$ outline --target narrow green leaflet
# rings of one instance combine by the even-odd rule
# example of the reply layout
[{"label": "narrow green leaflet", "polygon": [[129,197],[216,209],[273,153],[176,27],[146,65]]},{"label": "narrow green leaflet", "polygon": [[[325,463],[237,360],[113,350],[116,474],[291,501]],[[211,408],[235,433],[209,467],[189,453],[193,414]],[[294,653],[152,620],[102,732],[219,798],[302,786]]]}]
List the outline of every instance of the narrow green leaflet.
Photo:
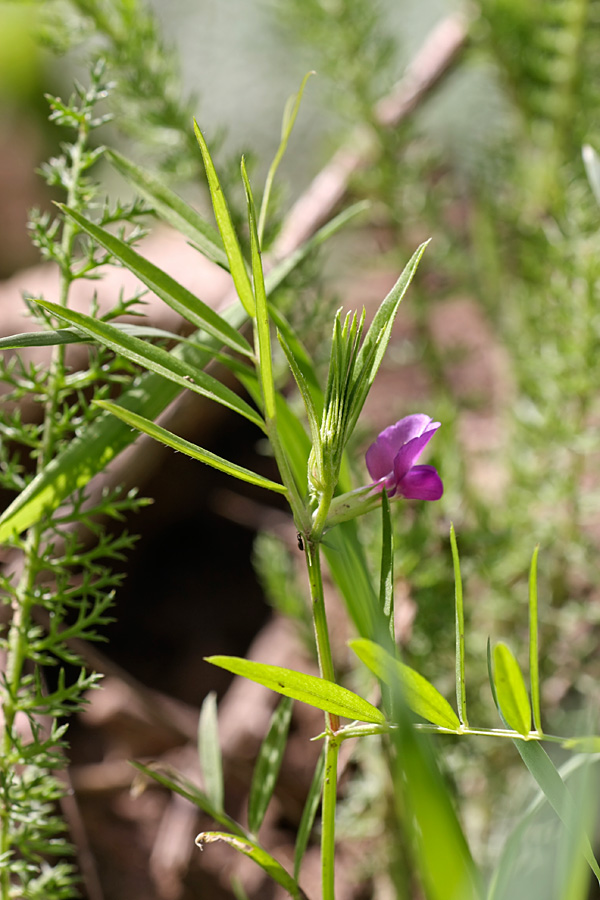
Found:
[{"label": "narrow green leaflet", "polygon": [[319,419],[311,392],[306,379],[296,360],[292,351],[282,334],[278,330],[278,336],[279,342],[283,350],[294,378],[299,389],[306,409],[311,437],[312,446],[316,448],[318,456],[320,453],[321,437]]},{"label": "narrow green leaflet", "polygon": [[216,220],[223,242],[228,260],[231,274],[240,300],[249,316],[254,317],[255,313],[255,304],[252,288],[237,236],[234,229],[226,200],[206,143],[198,124],[194,119],[194,130],[202,155]]},{"label": "narrow green leaflet", "polygon": [[247,837],[246,831],[234,820],[225,813],[215,807],[208,795],[174,769],[163,764],[157,764],[145,765],[136,761],[131,761],[131,765],[148,778],[183,797],[199,808],[220,825],[243,838]]},{"label": "narrow green leaflet", "polygon": [[387,491],[383,490],[381,507],[382,513],[382,547],[380,577],[380,606],[388,623],[390,637],[392,644],[395,644],[394,600],[393,532],[392,527],[390,505]]},{"label": "narrow green leaflet", "polygon": [[294,855],[294,878],[298,881],[302,860],[305,853],[321,798],[326,751],[323,747],[317,763],[296,836],[296,841]]},{"label": "narrow green leaflet", "polygon": [[150,290],[195,327],[204,329],[212,335],[218,338],[228,347],[252,358],[252,349],[244,337],[214,310],[181,285],[169,275],[139,254],[123,241],[114,235],[84,218],[80,213],[61,204],[62,211],[84,231],[142,281]]},{"label": "narrow green leaflet", "polygon": [[259,364],[258,368],[264,402],[264,411],[267,421],[275,418],[275,393],[271,349],[270,326],[260,247],[256,226],[256,217],[254,201],[247,173],[244,159],[242,157],[241,170],[245,189],[250,237],[252,270],[255,304],[255,324],[257,337]]},{"label": "narrow green leaflet", "polygon": [[465,680],[465,638],[463,592],[459,553],[453,524],[451,522],[450,531],[450,539],[453,563],[455,586],[455,642],[456,648],[455,652],[456,666],[456,692],[458,714],[462,725],[468,726]]},{"label": "narrow green leaflet", "polygon": [[65,308],[51,302],[39,300],[35,301],[54,315],[74,325],[102,344],[133,362],[174,382],[182,388],[187,388],[237,412],[264,430],[264,424],[259,414],[234,392],[213,377],[169,353],[163,349],[124,332],[114,326],[73,310]]},{"label": "narrow green leaflet", "polygon": [[284,753],[292,714],[293,702],[292,698],[284,697],[280,702],[275,710],[266,736],[261,746],[253,774],[248,804],[248,821],[249,829],[252,834],[257,834],[261,826],[274,790]]},{"label": "narrow green leaflet", "polygon": [[119,171],[141,196],[148,200],[161,219],[187,237],[202,253],[205,257],[227,270],[229,269],[227,257],[218,231],[175,193],[163,184],[151,173],[127,159],[116,151],[109,149],[104,153],[114,167]]},{"label": "narrow green leaflet", "polygon": [[381,711],[356,694],[330,681],[289,669],[229,656],[210,656],[205,660],[237,675],[243,676],[283,695],[300,701],[332,714],[365,722],[384,723],[385,719]]},{"label": "narrow green leaflet", "polygon": [[153,422],[116,404],[109,401],[98,401],[97,405],[114,415],[130,426],[146,434],[165,445],[170,447],[231,476],[263,488],[280,493],[286,493],[286,489],[282,484],[272,481],[249,470],[228,461],[215,454],[179,437]]},{"label": "narrow green leaflet", "polygon": [[200,766],[203,777],[206,793],[214,807],[220,812],[224,812],[223,765],[219,737],[217,711],[216,695],[214,691],[207,694],[203,702],[200,713],[198,731],[198,749]]},{"label": "narrow green leaflet", "polygon": [[201,849],[207,844],[222,841],[250,858],[264,870],[275,882],[279,884],[296,900],[306,900],[306,896],[296,882],[276,859],[253,840],[222,832],[203,832],[196,837],[195,842]]},{"label": "narrow green leaflet", "polygon": [[534,727],[538,732],[542,732],[540,692],[538,634],[538,603],[537,580],[537,566],[539,546],[536,546],[532,557],[529,576],[529,658],[530,682]]},{"label": "narrow green leaflet", "polygon": [[529,734],[531,727],[531,708],[523,676],[517,661],[507,645],[500,643],[494,648],[494,681],[497,700],[504,718],[510,727],[525,737]]},{"label": "narrow green leaflet", "polygon": [[365,639],[356,639],[349,642],[349,645],[359,658],[379,679],[392,688],[400,687],[404,701],[410,709],[429,722],[452,731],[460,731],[460,722],[456,714],[446,699],[439,693],[435,687],[416,671],[397,660],[381,647],[373,642]]},{"label": "narrow green leaflet", "polygon": [[585,144],[582,149],[582,156],[585,167],[588,180],[597,204],[600,206],[600,159],[597,153],[591,145]]}]

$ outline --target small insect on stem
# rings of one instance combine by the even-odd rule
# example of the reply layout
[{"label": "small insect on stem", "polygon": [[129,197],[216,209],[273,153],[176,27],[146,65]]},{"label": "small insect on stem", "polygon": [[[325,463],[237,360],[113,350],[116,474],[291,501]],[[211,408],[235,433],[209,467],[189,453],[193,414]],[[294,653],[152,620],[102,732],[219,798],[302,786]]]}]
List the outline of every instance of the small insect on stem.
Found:
[{"label": "small insect on stem", "polygon": [[299,532],[297,532],[297,538],[298,548],[300,551],[304,551],[304,544],[302,534]]}]

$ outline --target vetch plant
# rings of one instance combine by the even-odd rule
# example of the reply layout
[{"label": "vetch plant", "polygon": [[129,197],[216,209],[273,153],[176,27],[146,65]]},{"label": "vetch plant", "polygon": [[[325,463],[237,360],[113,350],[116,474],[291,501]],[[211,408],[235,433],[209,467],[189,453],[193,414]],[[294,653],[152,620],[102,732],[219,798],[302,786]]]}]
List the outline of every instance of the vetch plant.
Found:
[{"label": "vetch plant", "polygon": [[[435,734],[440,748],[445,736],[483,735],[512,741],[546,800],[564,824],[571,852],[562,855],[561,885],[582,858],[600,882],[600,869],[565,782],[541,744],[544,740],[577,751],[598,750],[598,738],[570,739],[544,732],[541,721],[537,633],[537,550],[530,566],[530,691],[514,654],[503,642],[488,650],[489,678],[501,728],[476,728],[467,715],[464,611],[458,550],[453,528],[450,537],[455,575],[456,709],[426,678],[399,658],[394,621],[394,534],[389,501],[440,500],[444,485],[435,467],[417,462],[441,424],[419,412],[383,430],[367,452],[366,463],[372,483],[352,491],[346,452],[390,339],[393,322],[427,245],[420,245],[367,328],[364,313],[334,317],[328,373],[324,388],[301,339],[277,306],[277,289],[301,259],[359,210],[345,211],[289,258],[266,263],[262,241],[272,180],[296,114],[286,115],[281,142],[258,210],[244,160],[240,173],[246,197],[250,254],[245,257],[209,147],[197,122],[193,128],[206,173],[217,229],[143,168],[113,152],[107,157],[159,216],[180,228],[201,253],[230,272],[237,300],[220,314],[142,256],[115,223],[136,220],[146,205],[95,217],[80,178],[101,151],[86,151],[92,105],[102,93],[100,69],[94,91],[69,107],[55,101],[58,117],[79,128],[75,147],[53,171],[81,189],[68,191],[59,225],[37,227],[40,242],[62,269],[61,303],[31,297],[45,327],[41,335],[17,335],[0,345],[11,349],[45,343],[56,347],[50,374],[30,376],[36,388],[47,377],[45,425],[36,436],[37,472],[29,481],[13,466],[11,483],[23,489],[0,519],[0,538],[24,551],[24,575],[16,587],[6,584],[14,614],[6,644],[9,662],[2,688],[4,718],[1,898],[69,896],[74,874],[62,865],[49,872],[45,857],[67,849],[47,833],[61,830],[56,820],[41,821],[60,792],[50,773],[60,755],[63,732],[55,726],[46,737],[36,717],[43,712],[57,717],[77,706],[95,677],[83,674],[73,688],[60,675],[56,691],[45,690],[40,667],[71,658],[66,638],[88,636],[104,621],[113,582],[92,555],[78,551],[67,526],[92,520],[84,505],[85,485],[140,432],[213,468],[287,499],[304,559],[320,676],[226,655],[210,656],[208,662],[257,682],[282,695],[258,757],[250,791],[247,824],[227,814],[214,697],[206,699],[200,718],[199,749],[205,784],[202,790],[177,773],[137,762],[138,770],[193,802],[220,826],[197,836],[199,846],[222,840],[254,861],[296,900],[307,898],[300,884],[302,860],[319,806],[321,810],[321,876],[323,900],[335,900],[336,818],[339,750],[346,739],[381,741],[388,761],[394,808],[428,898],[435,900],[508,900],[514,854],[503,855],[486,891],[425,734]],[[292,873],[261,843],[260,832],[281,765],[294,699],[324,712],[321,755],[297,833]],[[270,445],[278,474],[268,478],[184,439],[153,420],[183,390],[190,390],[247,419]],[[186,339],[114,321],[127,304],[104,316],[72,310],[67,304],[69,285],[110,259],[127,268],[192,326]],[[332,652],[322,570],[324,555],[358,634],[349,646],[378,682],[380,706],[340,684]],[[123,390],[114,400],[104,385],[88,401],[66,371],[64,345],[88,342]],[[357,526],[358,517],[377,508],[382,519],[379,579],[372,577]],[[306,422],[294,416],[273,371],[275,334],[303,402]],[[56,411],[65,407],[80,414],[78,421],[56,431]],[[122,535],[118,542],[100,541],[102,555],[116,557],[129,540]],[[83,589],[69,589],[67,568],[84,567]],[[27,390],[27,374],[16,365],[15,395]],[[74,236],[85,237],[83,258],[73,265]],[[103,499],[99,511],[115,515],[121,511],[115,498]],[[212,362],[223,364],[237,388],[215,376]],[[44,629],[33,616],[36,606],[49,613]],[[30,726],[32,739],[18,729],[19,713]],[[60,246],[47,238],[63,227]],[[288,109],[297,110],[305,81]],[[33,677],[25,673],[26,659],[36,666]],[[26,445],[32,434],[23,429],[20,440]],[[78,404],[67,401],[74,386]],[[62,512],[69,497],[73,512]]]}]

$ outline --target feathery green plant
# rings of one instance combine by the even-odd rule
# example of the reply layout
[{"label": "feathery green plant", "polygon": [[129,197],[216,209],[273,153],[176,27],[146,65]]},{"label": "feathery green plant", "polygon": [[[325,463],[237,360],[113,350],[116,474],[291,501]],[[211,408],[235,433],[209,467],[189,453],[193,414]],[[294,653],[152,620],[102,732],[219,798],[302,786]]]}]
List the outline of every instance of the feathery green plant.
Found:
[{"label": "feathery green plant", "polygon": [[[121,519],[141,505],[134,492],[106,491],[95,497],[80,488],[60,508],[40,509],[24,534],[5,534],[4,543],[13,548],[11,573],[1,576],[2,602],[12,616],[1,640],[5,662],[0,691],[2,710],[0,776],[0,896],[4,898],[72,898],[79,878],[69,859],[71,852],[63,823],[54,809],[67,788],[59,773],[65,768],[66,718],[84,704],[86,691],[98,685],[98,675],[86,671],[72,641],[101,638],[99,631],[109,620],[112,594],[123,578],[118,569],[135,539],[125,529],[113,535],[102,522]],[[66,357],[66,345],[54,339],[50,365],[28,362],[17,354],[2,357],[0,377],[5,387],[0,424],[0,483],[5,490],[20,493],[68,447],[77,433],[90,427],[98,414],[94,403],[131,379],[134,368],[98,346],[90,348],[87,368],[73,372]],[[70,206],[88,214],[96,208],[97,189],[88,174],[104,150],[92,144],[91,135],[106,122],[106,115],[98,111],[110,89],[103,64],[92,69],[89,88],[79,86],[68,102],[50,96],[51,120],[74,135],[72,140],[63,144],[63,153],[43,166],[42,173],[49,186],[62,191]],[[67,308],[73,283],[95,276],[108,257],[86,241],[70,218],[33,213],[30,233],[42,256],[56,264],[59,272],[59,309]],[[102,224],[131,222],[128,244],[139,236],[142,205],[136,200],[131,205],[99,210]],[[41,329],[31,344],[45,344],[55,321],[28,296],[26,305]],[[104,319],[132,312],[138,298],[121,301]],[[25,396],[35,404],[36,413],[28,420],[20,411],[19,403]],[[20,336],[2,343],[2,347],[20,347]],[[89,307],[92,317],[101,315],[94,300]]]}]

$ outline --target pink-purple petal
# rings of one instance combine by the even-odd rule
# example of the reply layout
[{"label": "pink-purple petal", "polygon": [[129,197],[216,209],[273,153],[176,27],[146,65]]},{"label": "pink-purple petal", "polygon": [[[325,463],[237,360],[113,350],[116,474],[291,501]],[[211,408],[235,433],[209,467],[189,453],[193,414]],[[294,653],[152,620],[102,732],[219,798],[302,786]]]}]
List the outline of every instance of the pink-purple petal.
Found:
[{"label": "pink-purple petal", "polygon": [[440,499],[443,494],[443,483],[435,467],[428,465],[421,465],[419,466],[413,466],[398,483],[398,491],[404,498],[409,499],[427,500],[432,501]]},{"label": "pink-purple petal", "polygon": [[424,432],[419,436],[414,438],[400,448],[394,459],[393,468],[396,481],[400,481],[412,467],[420,455],[424,448],[431,439],[439,426],[439,423],[434,423],[434,426]]},{"label": "pink-purple petal", "polygon": [[428,430],[435,431],[441,423],[432,423],[431,417],[424,414],[413,414],[402,419],[382,431],[376,440],[368,449],[366,455],[366,463],[369,473],[373,479],[377,480],[393,472],[395,458],[402,447]]}]

